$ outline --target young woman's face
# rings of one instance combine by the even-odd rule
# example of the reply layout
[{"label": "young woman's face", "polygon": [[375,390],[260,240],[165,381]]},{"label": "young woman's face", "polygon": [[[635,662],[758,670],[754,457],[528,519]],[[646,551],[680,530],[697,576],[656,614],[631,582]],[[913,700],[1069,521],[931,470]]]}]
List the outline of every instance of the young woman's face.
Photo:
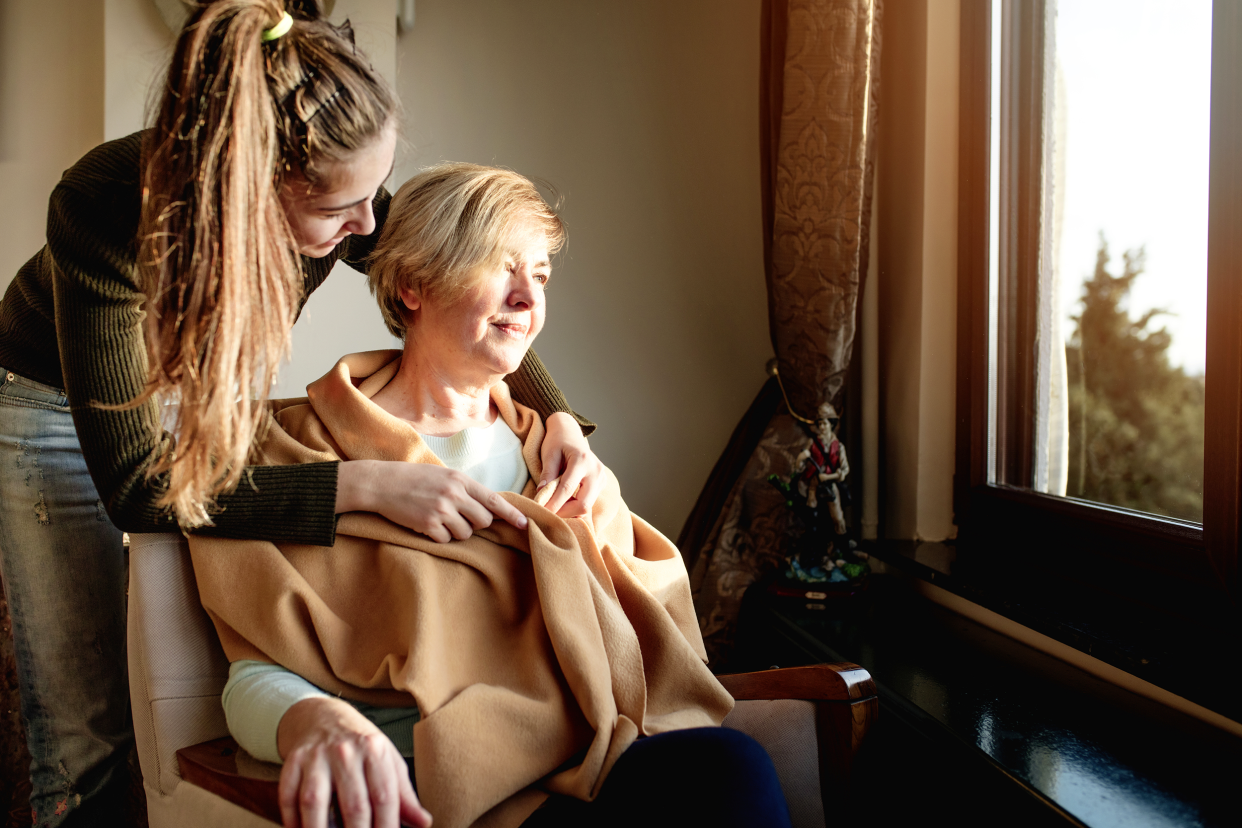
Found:
[{"label": "young woman's face", "polygon": [[313,259],[325,256],[349,234],[370,235],[377,227],[371,206],[376,192],[392,172],[396,138],[395,128],[388,128],[371,144],[344,160],[323,164],[319,183],[312,187],[301,175],[289,177],[281,191],[280,199],[300,253]]}]

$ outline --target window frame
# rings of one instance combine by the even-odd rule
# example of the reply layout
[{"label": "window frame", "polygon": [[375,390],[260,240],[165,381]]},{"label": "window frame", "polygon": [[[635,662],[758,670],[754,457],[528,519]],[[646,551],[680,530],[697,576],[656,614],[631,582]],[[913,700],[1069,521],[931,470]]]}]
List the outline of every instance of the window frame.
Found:
[{"label": "window frame", "polygon": [[[988,0],[962,0],[959,131],[957,418],[954,508],[959,532],[957,568],[1003,592],[1028,579],[1051,548],[1061,560],[1073,560],[1072,574],[1039,574],[1038,581],[1071,596],[1070,603],[1116,606],[1128,612],[1155,611],[1183,629],[1237,625],[1239,544],[1242,508],[1242,61],[1242,9],[1227,0],[1213,3],[1206,409],[1203,525],[1199,525],[989,481],[989,303],[992,3]],[[997,480],[1032,480],[1036,356],[1034,342],[1043,171],[1043,135],[1042,52],[1049,24],[1044,0],[997,0],[1009,4],[1009,19],[1020,22],[1002,33],[1021,57],[1021,65],[1003,81],[1015,100],[1001,110],[1011,123],[1024,124],[1013,147],[1002,149],[1002,162],[1019,183],[999,213],[1014,238],[1001,245],[999,296],[1009,313],[1009,341],[998,335],[997,421],[1009,427],[996,438]],[[1039,135],[1028,125],[1038,120]]]}]

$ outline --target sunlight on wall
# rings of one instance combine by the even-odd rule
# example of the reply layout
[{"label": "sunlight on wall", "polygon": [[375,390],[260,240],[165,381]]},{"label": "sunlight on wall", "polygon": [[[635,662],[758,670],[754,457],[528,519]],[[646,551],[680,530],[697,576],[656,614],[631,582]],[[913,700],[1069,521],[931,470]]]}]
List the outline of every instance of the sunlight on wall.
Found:
[{"label": "sunlight on wall", "polygon": [[955,434],[954,427],[956,368],[956,242],[959,3],[955,0],[933,3],[922,0],[885,19],[884,98],[880,107],[878,183],[879,331],[883,481],[879,497],[884,509],[881,538],[939,541],[956,536],[952,506]]}]

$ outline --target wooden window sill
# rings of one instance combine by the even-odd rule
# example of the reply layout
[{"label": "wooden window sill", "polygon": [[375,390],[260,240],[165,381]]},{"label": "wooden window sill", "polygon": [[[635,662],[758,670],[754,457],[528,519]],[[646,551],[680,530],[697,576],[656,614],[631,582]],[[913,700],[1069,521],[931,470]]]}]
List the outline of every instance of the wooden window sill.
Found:
[{"label": "wooden window sill", "polygon": [[[868,766],[878,793],[892,784],[906,752],[926,750],[926,760],[910,770],[906,785],[925,785],[928,778],[940,779],[918,807],[936,811],[936,797],[958,825],[973,823],[966,812],[988,801],[1013,813],[1009,824],[1081,824],[1095,827],[1158,824],[1236,825],[1242,822],[1242,805],[1232,793],[1232,781],[1242,769],[1242,739],[1112,684],[923,599],[909,575],[873,576],[871,587],[862,597],[814,611],[794,599],[772,599],[758,590],[747,601],[739,634],[737,668],[847,659],[865,666],[877,683],[881,706],[870,760],[860,754],[860,784],[866,789]],[[881,803],[886,818],[904,819],[902,800]],[[1184,671],[1198,670],[1194,662],[1183,662]],[[940,573],[932,579],[941,583],[950,577]]]}]

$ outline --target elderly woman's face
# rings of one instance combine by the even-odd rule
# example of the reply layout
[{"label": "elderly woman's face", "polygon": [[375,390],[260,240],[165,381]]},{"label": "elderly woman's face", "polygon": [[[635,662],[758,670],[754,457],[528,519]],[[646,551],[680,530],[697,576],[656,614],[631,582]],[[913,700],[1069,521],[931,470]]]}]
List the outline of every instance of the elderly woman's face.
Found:
[{"label": "elderly woman's face", "polygon": [[456,299],[421,298],[405,290],[401,296],[409,309],[407,341],[424,352],[444,355],[468,371],[501,376],[515,371],[543,325],[545,316],[545,290],[551,271],[546,233],[539,229],[519,234],[497,264],[485,266],[473,275],[472,287]]}]

